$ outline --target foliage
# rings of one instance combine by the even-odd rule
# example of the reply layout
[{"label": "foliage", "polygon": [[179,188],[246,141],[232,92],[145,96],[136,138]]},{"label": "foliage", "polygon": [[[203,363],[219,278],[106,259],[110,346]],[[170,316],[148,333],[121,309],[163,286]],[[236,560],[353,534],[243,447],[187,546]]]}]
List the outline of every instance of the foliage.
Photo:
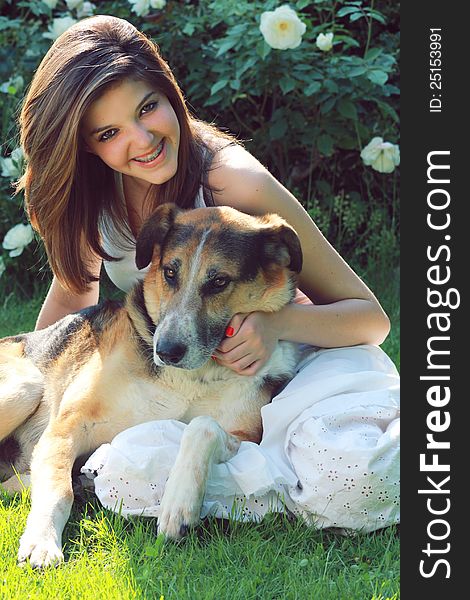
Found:
[{"label": "foliage", "polygon": [[[398,6],[381,0],[296,0],[289,3],[306,27],[300,46],[278,51],[267,44],[259,28],[262,13],[276,9],[282,2],[274,0],[170,0],[160,9],[151,8],[145,17],[131,12],[128,0],[99,2],[99,12],[126,18],[156,40],[173,70],[197,116],[232,131],[303,204],[335,247],[359,269],[365,268],[370,257],[385,257],[388,264],[396,265],[398,256],[398,178],[396,170],[389,174],[376,173],[361,161],[360,152],[375,136],[398,144]],[[52,19],[69,15],[66,3],[59,0],[53,10],[39,0],[7,2],[0,15],[0,91],[2,157],[8,156],[16,146],[15,111],[34,70],[51,42],[42,35],[48,30]],[[9,179],[0,176],[0,241],[9,228],[22,219],[21,198],[10,199]],[[24,268],[30,267],[34,276],[43,260],[29,247],[18,260],[2,253],[9,273],[27,287],[32,283]],[[333,48],[324,52],[316,42],[319,34],[333,33]]]}]

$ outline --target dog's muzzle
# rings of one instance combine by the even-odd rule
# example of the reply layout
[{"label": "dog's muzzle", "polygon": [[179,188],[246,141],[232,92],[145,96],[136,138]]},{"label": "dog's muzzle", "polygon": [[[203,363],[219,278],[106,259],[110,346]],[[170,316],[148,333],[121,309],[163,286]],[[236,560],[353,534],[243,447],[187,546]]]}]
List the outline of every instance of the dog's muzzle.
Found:
[{"label": "dog's muzzle", "polygon": [[155,353],[163,364],[177,366],[183,359],[187,352],[187,346],[182,343],[173,341],[166,339],[160,339],[155,346]]}]

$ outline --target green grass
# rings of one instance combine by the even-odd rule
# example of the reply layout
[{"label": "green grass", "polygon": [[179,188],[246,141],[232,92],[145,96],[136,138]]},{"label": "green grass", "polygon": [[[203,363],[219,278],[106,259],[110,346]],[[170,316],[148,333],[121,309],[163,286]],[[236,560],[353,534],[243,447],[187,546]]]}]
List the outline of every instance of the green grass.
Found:
[{"label": "green grass", "polygon": [[99,507],[95,500],[75,507],[64,534],[66,562],[58,568],[35,571],[28,566],[19,569],[15,557],[19,537],[25,524],[29,502],[28,494],[11,498],[4,496],[0,508],[0,557],[3,574],[0,580],[0,598],[32,598],[36,599],[67,598],[105,600],[140,598],[146,599],[231,600],[266,599],[373,600],[398,599],[399,556],[399,538],[395,526],[377,533],[349,538],[308,528],[299,521],[292,521],[283,515],[270,515],[260,524],[229,523],[208,519],[182,542],[164,544],[157,534],[154,520],[141,518],[130,521]]},{"label": "green grass", "polygon": [[14,294],[10,294],[0,300],[0,338],[19,333],[34,330],[36,320],[44,297],[39,295],[28,301],[24,300],[18,300]]},{"label": "green grass", "polygon": [[[399,599],[399,534],[397,528],[391,527],[373,534],[359,534],[351,538],[309,528],[298,520],[290,520],[284,515],[270,515],[259,524],[222,522],[215,519],[206,520],[182,542],[164,544],[157,534],[155,520],[140,518],[129,521],[101,507],[93,496],[78,499],[64,533],[66,562],[58,568],[35,572],[28,566],[20,568],[16,565],[16,553],[29,508],[29,493],[12,497],[0,495],[0,598],[108,600],[146,599],[259,600],[395,600]],[[0,337],[32,329],[43,297],[21,302],[11,296],[0,301]],[[398,282],[393,279],[379,290],[372,286],[392,320],[392,333],[382,346],[399,367],[399,325]]]}]

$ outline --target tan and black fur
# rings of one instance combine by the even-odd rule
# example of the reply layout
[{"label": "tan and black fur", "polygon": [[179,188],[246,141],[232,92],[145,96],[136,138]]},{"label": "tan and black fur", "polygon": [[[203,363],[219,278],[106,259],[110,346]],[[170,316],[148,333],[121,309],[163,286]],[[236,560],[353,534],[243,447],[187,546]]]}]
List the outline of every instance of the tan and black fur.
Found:
[{"label": "tan and black fur", "polygon": [[68,316],[44,330],[0,340],[0,475],[5,489],[13,491],[19,487],[15,471],[32,477],[32,507],[20,545],[19,562],[29,559],[33,567],[54,564],[62,560],[61,537],[73,500],[71,473],[76,458],[89,453],[128,427],[155,419],[177,419],[188,424],[164,492],[159,528],[169,537],[177,538],[198,520],[210,464],[227,460],[236,452],[241,440],[260,441],[262,430],[260,408],[270,401],[275,388],[293,376],[297,359],[297,345],[280,341],[267,364],[254,376],[242,376],[214,362],[210,357],[224,337],[226,326],[235,313],[257,311],[276,312],[292,300],[303,257],[296,233],[279,216],[252,217],[227,207],[208,208],[183,211],[168,203],[159,207],[142,228],[137,241],[136,262],[140,269],[151,265],[143,281],[136,284],[123,303],[106,302]]}]

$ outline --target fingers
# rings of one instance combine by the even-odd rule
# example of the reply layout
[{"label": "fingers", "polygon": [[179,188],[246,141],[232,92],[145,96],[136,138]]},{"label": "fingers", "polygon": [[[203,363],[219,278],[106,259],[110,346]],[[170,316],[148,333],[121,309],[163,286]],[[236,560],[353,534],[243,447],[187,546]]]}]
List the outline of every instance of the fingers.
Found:
[{"label": "fingers", "polygon": [[229,323],[226,332],[227,337],[232,337],[237,334],[246,318],[248,317],[250,313],[236,313],[232,318]]},{"label": "fingers", "polygon": [[266,361],[268,357],[266,350],[262,345],[251,340],[243,340],[230,350],[225,351],[216,350],[213,356],[218,363],[229,368],[237,373],[245,375],[252,375],[256,373]]},{"label": "fingers", "polygon": [[248,374],[244,372],[251,367],[255,362],[263,362],[258,358],[251,353],[245,355],[238,359],[233,359],[228,356],[215,356],[219,363],[223,365],[240,374],[241,373]]},{"label": "fingers", "polygon": [[219,345],[213,356],[218,363],[230,369],[239,374],[250,376],[256,374],[268,359],[272,351],[269,351],[270,343],[267,344],[263,330],[265,323],[261,313],[237,313],[231,320],[226,331],[226,336]]},{"label": "fingers", "polygon": [[242,340],[240,340],[237,336],[248,314],[238,313],[231,319],[226,329],[225,336],[226,336],[217,349],[223,352],[227,352],[233,349],[240,344]]},{"label": "fingers", "polygon": [[213,360],[235,372],[240,375],[247,376],[253,376],[260,370],[263,365],[265,361],[261,360],[257,360],[253,361],[253,358],[249,355],[238,361],[231,363],[229,363],[226,359],[213,356]]},{"label": "fingers", "polygon": [[238,371],[237,370],[238,374],[246,376],[252,376],[254,375],[260,370],[264,363],[260,360],[257,360],[245,368],[242,369]]}]

